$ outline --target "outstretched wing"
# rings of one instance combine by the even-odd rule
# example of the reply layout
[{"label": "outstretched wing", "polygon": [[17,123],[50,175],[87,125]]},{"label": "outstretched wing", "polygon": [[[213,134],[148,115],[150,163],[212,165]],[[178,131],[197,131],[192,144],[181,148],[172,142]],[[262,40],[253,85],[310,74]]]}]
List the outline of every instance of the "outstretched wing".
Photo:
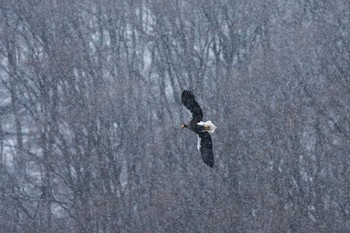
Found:
[{"label": "outstretched wing", "polygon": [[203,113],[201,108],[197,102],[196,101],[194,96],[192,92],[188,90],[184,90],[182,93],[181,100],[184,106],[192,113],[192,117],[193,121],[198,122],[202,120],[203,118]]},{"label": "outstretched wing", "polygon": [[214,160],[213,149],[212,140],[210,134],[207,132],[202,132],[198,134],[197,135],[198,139],[198,143],[197,146],[203,160],[208,166],[213,167],[214,165]]}]

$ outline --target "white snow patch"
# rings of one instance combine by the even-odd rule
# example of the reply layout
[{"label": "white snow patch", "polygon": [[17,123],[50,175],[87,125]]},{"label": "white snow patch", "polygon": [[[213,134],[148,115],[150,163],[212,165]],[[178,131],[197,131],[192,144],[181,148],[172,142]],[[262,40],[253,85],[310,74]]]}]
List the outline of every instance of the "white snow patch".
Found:
[{"label": "white snow patch", "polygon": [[126,161],[123,161],[123,162],[119,178],[120,180],[121,185],[123,190],[125,190],[126,187],[128,182],[127,183],[128,177],[128,173],[126,163]]}]

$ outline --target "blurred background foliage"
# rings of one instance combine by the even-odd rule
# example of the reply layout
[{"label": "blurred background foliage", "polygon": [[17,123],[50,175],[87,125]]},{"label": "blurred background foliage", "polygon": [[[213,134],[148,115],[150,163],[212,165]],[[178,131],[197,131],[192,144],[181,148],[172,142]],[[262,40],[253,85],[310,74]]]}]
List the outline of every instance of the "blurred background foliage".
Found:
[{"label": "blurred background foliage", "polygon": [[[1,0],[0,12],[0,227],[3,232],[288,232],[348,232],[350,228],[350,24],[350,2],[346,0],[327,1],[301,0],[232,0],[88,0]],[[192,89],[203,109],[206,119],[210,119],[219,127],[213,136],[216,167],[212,170],[202,162],[196,147],[196,137],[178,126],[190,118],[179,100],[183,89]]]}]

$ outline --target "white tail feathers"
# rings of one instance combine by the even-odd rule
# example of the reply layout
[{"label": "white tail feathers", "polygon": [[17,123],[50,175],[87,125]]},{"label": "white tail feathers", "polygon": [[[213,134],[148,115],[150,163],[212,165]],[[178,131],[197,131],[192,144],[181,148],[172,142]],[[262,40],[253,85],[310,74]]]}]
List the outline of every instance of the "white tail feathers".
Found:
[{"label": "white tail feathers", "polygon": [[211,133],[213,133],[217,127],[210,121],[206,121],[204,126],[207,131]]},{"label": "white tail feathers", "polygon": [[206,131],[211,132],[209,133],[213,133],[217,127],[210,121],[205,121],[207,122],[200,122],[196,124],[201,125],[203,125]]}]

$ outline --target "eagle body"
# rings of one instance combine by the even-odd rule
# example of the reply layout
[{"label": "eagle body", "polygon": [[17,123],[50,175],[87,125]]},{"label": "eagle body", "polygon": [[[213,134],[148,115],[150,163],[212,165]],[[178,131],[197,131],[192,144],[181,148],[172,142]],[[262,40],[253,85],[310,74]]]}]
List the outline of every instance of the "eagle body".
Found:
[{"label": "eagle body", "polygon": [[182,124],[181,128],[187,128],[197,134],[198,141],[197,142],[197,147],[200,152],[201,156],[203,160],[208,166],[213,167],[214,163],[213,146],[211,137],[209,133],[213,133],[217,127],[210,121],[203,122],[203,112],[201,108],[197,102],[192,92],[188,90],[184,90],[182,93],[181,100],[183,104],[189,111],[191,115],[191,121],[187,124]]}]

